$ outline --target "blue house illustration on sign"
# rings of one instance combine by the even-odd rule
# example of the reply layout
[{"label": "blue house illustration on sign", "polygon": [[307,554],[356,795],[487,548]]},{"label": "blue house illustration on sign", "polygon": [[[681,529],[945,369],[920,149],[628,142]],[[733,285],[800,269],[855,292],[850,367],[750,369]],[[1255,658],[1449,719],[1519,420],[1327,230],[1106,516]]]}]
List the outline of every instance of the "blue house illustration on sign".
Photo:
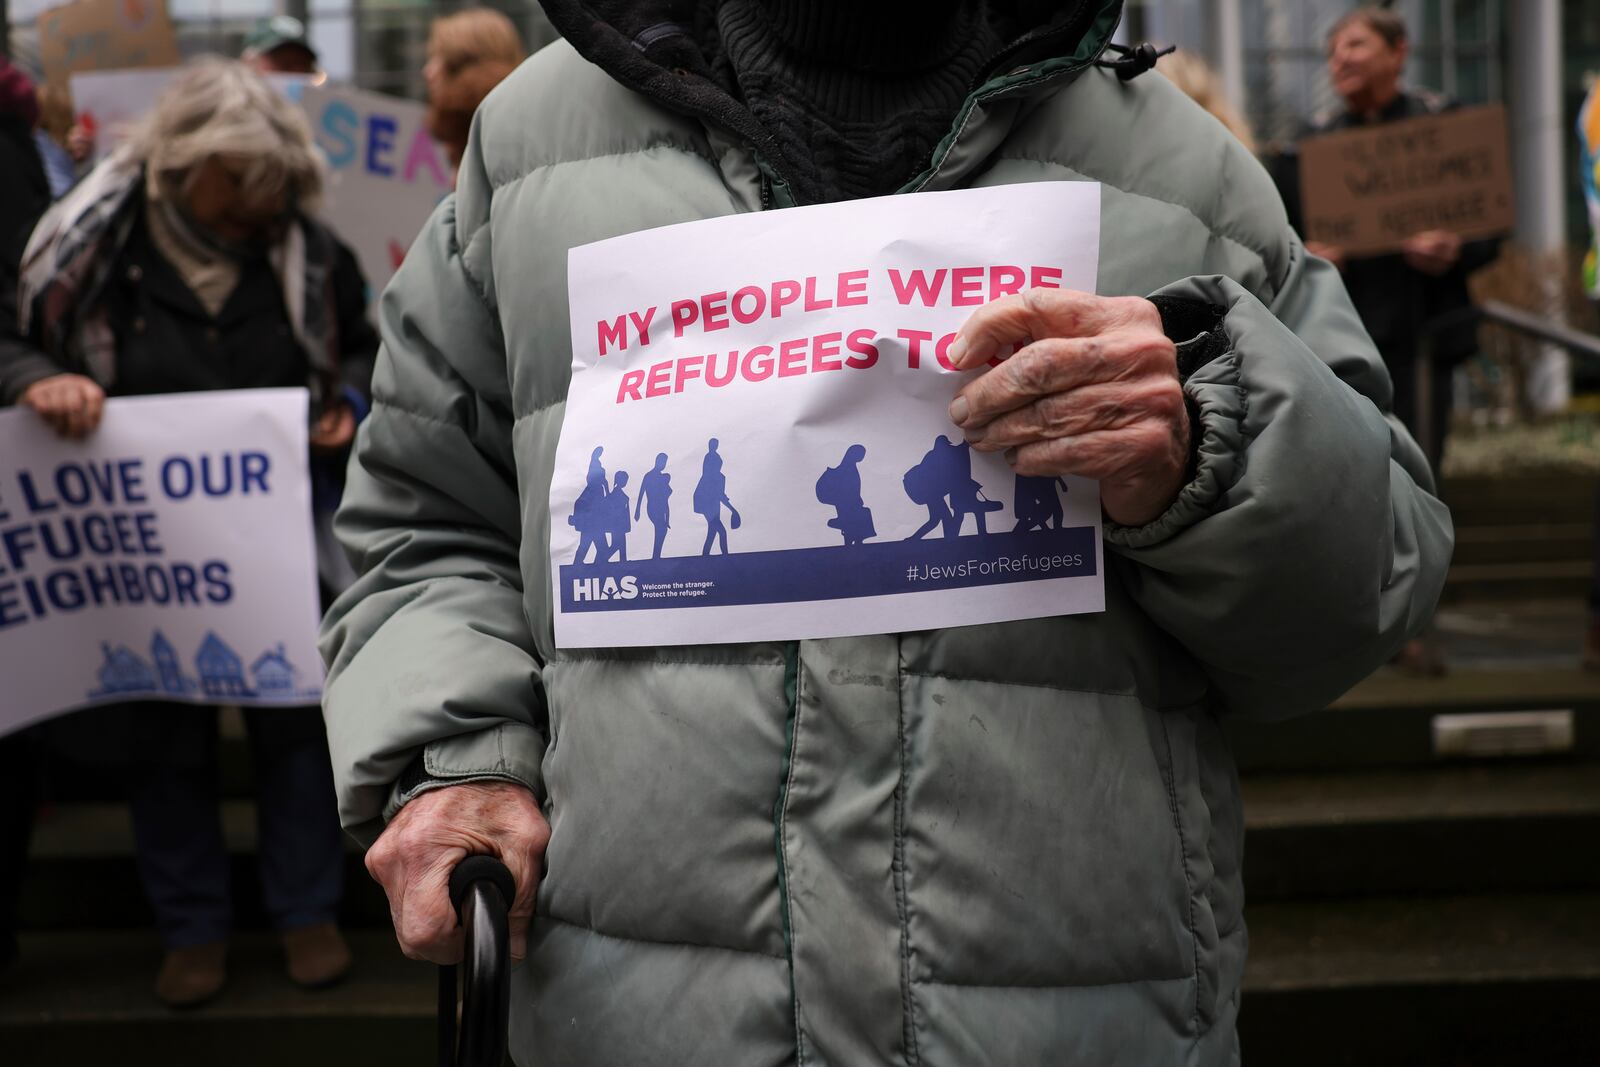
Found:
[{"label": "blue house illustration on sign", "polygon": [[296,693],[295,677],[299,671],[286,659],[285,646],[280,643],[274,649],[262,654],[251,667],[257,696],[288,696]]},{"label": "blue house illustration on sign", "polygon": [[95,672],[99,686],[88,693],[89,698],[124,697],[135,695],[167,695],[192,698],[197,692],[209,699],[265,697],[269,699],[298,698],[316,699],[318,690],[300,690],[297,683],[301,673],[288,658],[283,642],[261,654],[250,666],[248,679],[243,659],[213,631],[208,631],[193,659],[200,681],[186,675],[175,645],[158,629],[151,638],[149,661],[125,646],[101,642],[102,662]]},{"label": "blue house illustration on sign", "polygon": [[156,688],[155,676],[150,667],[142,658],[125,646],[112,647],[109,643],[101,642],[103,662],[97,672],[100,684],[98,692],[92,695],[150,692]]},{"label": "blue house illustration on sign", "polygon": [[161,631],[157,630],[152,640],[151,651],[160,687],[164,692],[176,695],[191,693],[196,687],[195,682],[183,674],[182,668],[176,649]]},{"label": "blue house illustration on sign", "polygon": [[245,677],[243,660],[213,632],[208,632],[195,657],[195,666],[200,678],[201,691],[208,697],[241,697],[253,695]]}]

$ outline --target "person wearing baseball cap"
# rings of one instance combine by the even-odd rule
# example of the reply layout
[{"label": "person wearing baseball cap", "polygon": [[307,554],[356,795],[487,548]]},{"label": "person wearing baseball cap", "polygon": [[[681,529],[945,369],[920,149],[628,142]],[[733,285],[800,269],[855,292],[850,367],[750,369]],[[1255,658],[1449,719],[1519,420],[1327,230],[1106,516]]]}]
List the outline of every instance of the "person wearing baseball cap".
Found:
[{"label": "person wearing baseball cap", "polygon": [[309,43],[305,26],[299,19],[284,14],[261,19],[245,40],[241,58],[261,73],[314,74],[318,72],[318,55]]}]

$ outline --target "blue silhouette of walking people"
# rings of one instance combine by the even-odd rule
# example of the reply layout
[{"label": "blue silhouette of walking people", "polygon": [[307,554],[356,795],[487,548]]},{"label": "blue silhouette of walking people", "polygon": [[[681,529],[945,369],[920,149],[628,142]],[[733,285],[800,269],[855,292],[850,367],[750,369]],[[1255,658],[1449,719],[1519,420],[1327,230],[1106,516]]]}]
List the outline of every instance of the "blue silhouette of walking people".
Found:
[{"label": "blue silhouette of walking people", "polygon": [[1067,483],[1059,476],[1030,476],[1018,474],[1015,481],[1014,512],[1017,520],[1012,532],[1032,531],[1045,529],[1056,530],[1063,527],[1064,511],[1057,487],[1063,492],[1069,492]]},{"label": "blue silhouette of walking people", "polygon": [[903,476],[903,486],[909,498],[915,503],[926,506],[929,518],[907,540],[918,540],[930,533],[937,527],[943,527],[943,535],[947,537],[956,535],[953,526],[954,519],[946,500],[948,479],[947,472],[953,465],[948,455],[955,446],[947,437],[939,436],[923,458]]},{"label": "blue silhouette of walking people", "polygon": [[876,535],[871,510],[864,505],[862,498],[859,465],[866,455],[866,448],[858,443],[849,446],[839,465],[826,469],[816,483],[815,491],[818,501],[835,508],[836,517],[827,521],[827,525],[840,531],[846,545],[858,544]]},{"label": "blue silhouette of walking people", "polygon": [[707,533],[701,554],[705,556],[712,554],[714,544],[720,544],[722,554],[728,554],[727,528],[723,524],[721,512],[724,505],[730,511],[730,522],[735,530],[740,526],[740,515],[726,495],[726,478],[722,471],[723,459],[719,451],[719,439],[713,438],[708,441],[708,450],[703,460],[702,473],[693,495],[693,510],[707,521]]},{"label": "blue silhouette of walking people", "polygon": [[670,510],[668,501],[672,492],[670,475],[664,470],[669,457],[665,452],[656,456],[655,466],[643,476],[634,510],[634,520],[638,521],[641,507],[645,511],[654,529],[653,559],[660,559],[666,534],[670,527]]},{"label": "blue silhouette of walking people", "polygon": [[1002,502],[989,500],[983,494],[981,485],[971,474],[971,445],[965,442],[951,449],[956,454],[951,473],[949,499],[956,535],[959,535],[966,515],[972,514],[979,535],[988,535],[987,514],[1003,509]]},{"label": "blue silhouette of walking people", "polygon": [[[575,564],[604,562],[611,550],[608,537],[606,508],[607,484],[606,472],[601,462],[603,446],[596,446],[591,453],[584,489],[579,493],[567,522],[579,532],[579,544],[574,560]],[[586,559],[592,548],[593,559]]]},{"label": "blue silhouette of walking people", "polygon": [[628,480],[628,472],[620,471],[615,474],[613,487],[604,500],[604,527],[608,542],[606,559],[614,557],[623,562],[627,561],[626,537],[631,528],[628,497],[625,491]]},{"label": "blue silhouette of walking people", "polygon": [[973,515],[978,534],[987,536],[987,514],[1003,509],[1002,503],[984,498],[981,483],[972,477],[970,445],[964,442],[958,445],[941,435],[920,461],[903,478],[904,489],[912,501],[928,508],[928,520],[907,539],[920,539],[941,526],[945,538],[959,536],[966,516]]}]

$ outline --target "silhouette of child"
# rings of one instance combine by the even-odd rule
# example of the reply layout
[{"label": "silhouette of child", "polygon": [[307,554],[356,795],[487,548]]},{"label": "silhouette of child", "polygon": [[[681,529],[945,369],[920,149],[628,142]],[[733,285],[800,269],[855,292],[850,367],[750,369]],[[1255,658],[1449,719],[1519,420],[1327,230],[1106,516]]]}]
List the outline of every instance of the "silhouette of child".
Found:
[{"label": "silhouette of child", "polygon": [[614,486],[603,502],[604,525],[603,529],[608,538],[607,559],[614,557],[621,561],[627,561],[626,537],[631,528],[628,495],[623,491],[629,480],[627,472],[619,471],[615,473]]}]

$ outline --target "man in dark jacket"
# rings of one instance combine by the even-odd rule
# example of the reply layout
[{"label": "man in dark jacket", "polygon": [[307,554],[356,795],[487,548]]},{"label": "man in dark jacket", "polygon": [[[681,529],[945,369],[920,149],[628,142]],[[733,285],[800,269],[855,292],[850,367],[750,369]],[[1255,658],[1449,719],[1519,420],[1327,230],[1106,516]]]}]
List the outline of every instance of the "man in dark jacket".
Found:
[{"label": "man in dark jacket", "polygon": [[[1451,405],[1451,370],[1475,351],[1475,331],[1470,324],[1445,330],[1437,336],[1431,373],[1426,384],[1430,414],[1426,434],[1418,421],[1417,350],[1427,324],[1435,318],[1471,305],[1465,279],[1498,255],[1498,240],[1464,241],[1451,231],[1431,230],[1412,235],[1399,253],[1357,258],[1332,245],[1308,241],[1307,250],[1331,261],[1343,272],[1351,298],[1388,367],[1394,386],[1394,409],[1422,444],[1436,470],[1441,460]],[[1323,133],[1436,114],[1454,106],[1447,98],[1423,89],[1402,89],[1400,79],[1408,54],[1408,34],[1402,17],[1385,9],[1364,6],[1343,17],[1328,37],[1328,69],[1333,85],[1345,103],[1341,110],[1318,121],[1314,132]]]}]

